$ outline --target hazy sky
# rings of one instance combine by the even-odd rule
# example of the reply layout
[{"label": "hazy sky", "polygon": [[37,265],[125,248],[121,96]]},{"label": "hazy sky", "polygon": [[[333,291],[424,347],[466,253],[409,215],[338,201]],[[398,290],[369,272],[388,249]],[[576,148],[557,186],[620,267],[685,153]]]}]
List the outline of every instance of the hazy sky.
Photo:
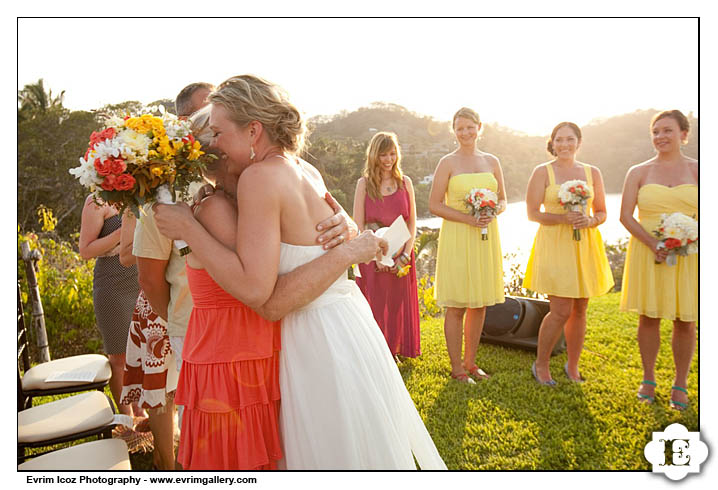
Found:
[{"label": "hazy sky", "polygon": [[[234,74],[254,73],[283,85],[306,116],[350,110],[378,101],[397,103],[410,110],[447,121],[461,105],[477,109],[483,119],[532,134],[547,134],[558,121],[571,120],[584,125],[592,119],[648,108],[678,108],[686,112],[698,110],[698,21],[694,19],[20,19],[18,26],[18,89],[42,77],[54,93],[65,90],[65,105],[72,109],[94,109],[108,103],[136,100],[146,103],[162,98],[173,98],[186,83],[201,80],[217,83]],[[667,65],[681,69],[665,70]]]}]

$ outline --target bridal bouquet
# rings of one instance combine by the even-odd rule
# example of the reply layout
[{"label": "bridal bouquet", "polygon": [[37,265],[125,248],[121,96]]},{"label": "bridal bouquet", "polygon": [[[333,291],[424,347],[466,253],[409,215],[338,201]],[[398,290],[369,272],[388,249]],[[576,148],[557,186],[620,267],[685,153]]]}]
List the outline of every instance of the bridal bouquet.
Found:
[{"label": "bridal bouquet", "polygon": [[[569,180],[560,185],[558,196],[560,203],[563,207],[569,211],[579,211],[585,214],[587,202],[592,196],[591,191],[588,187],[585,181],[579,180]],[[573,233],[573,239],[577,241],[581,240],[580,230],[574,228]]]},{"label": "bridal bouquet", "polygon": [[[141,206],[148,202],[175,203],[178,196],[183,200],[189,197],[189,183],[201,180],[201,172],[210,156],[202,151],[200,143],[191,134],[189,122],[179,119],[159,106],[159,116],[146,113],[136,117],[124,117],[112,116],[106,119],[103,130],[91,134],[88,148],[78,167],[69,170],[82,184],[93,192],[96,202],[113,204],[121,212],[128,208],[139,218]],[[187,246],[176,243],[181,252]]]},{"label": "bridal bouquet", "polygon": [[[497,212],[498,195],[493,191],[486,188],[472,188],[465,197],[465,203],[471,214],[475,217],[486,216],[496,216]],[[482,228],[481,231],[482,240],[488,240],[488,232],[487,228]]]},{"label": "bridal bouquet", "polygon": [[658,248],[668,248],[669,254],[666,258],[666,264],[672,266],[677,263],[677,255],[685,256],[698,253],[698,224],[695,219],[679,212],[669,214],[662,214],[660,223],[658,227],[653,233],[660,241]]}]

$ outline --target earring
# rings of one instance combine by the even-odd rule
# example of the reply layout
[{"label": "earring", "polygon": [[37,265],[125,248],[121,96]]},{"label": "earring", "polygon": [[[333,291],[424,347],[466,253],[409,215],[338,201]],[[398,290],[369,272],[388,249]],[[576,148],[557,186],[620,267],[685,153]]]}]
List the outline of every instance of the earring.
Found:
[{"label": "earring", "polygon": [[250,145],[250,160],[254,161],[256,155],[254,149],[252,145]]}]

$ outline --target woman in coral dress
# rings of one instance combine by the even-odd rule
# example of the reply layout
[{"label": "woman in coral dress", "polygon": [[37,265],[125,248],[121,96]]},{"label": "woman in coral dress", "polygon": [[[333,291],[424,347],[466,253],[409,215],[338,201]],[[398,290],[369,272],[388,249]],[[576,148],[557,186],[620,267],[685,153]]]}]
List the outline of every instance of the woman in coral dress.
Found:
[{"label": "woman in coral dress", "polygon": [[414,238],[416,231],[416,212],[413,187],[410,178],[402,174],[400,149],[395,133],[379,132],[373,137],[367,150],[367,157],[363,177],[358,180],[354,201],[353,217],[360,230],[369,229],[375,231],[379,228],[390,226],[398,216],[402,216],[408,226],[411,236],[398,253],[391,267],[374,262],[359,265],[360,275],[356,281],[371,307],[376,321],[385,337],[390,350],[398,361],[398,356],[415,358],[420,355],[420,321],[414,251]]},{"label": "woman in coral dress", "polygon": [[[417,469],[442,469],[446,468],[411,398],[367,302],[355,283],[347,278],[339,272],[314,300],[283,317],[280,376],[281,398],[281,433],[287,469]],[[281,279],[330,254],[317,244],[317,222],[329,217],[332,211],[323,198],[327,190],[318,170],[295,156],[301,150],[306,127],[299,113],[280,87],[255,76],[243,75],[225,80],[209,98],[212,105],[211,126],[215,133],[214,145],[226,155],[230,172],[241,175],[237,187],[236,246],[228,247],[221,235],[200,225],[183,205],[157,205],[158,221],[167,237],[184,239],[221,288],[250,306],[259,307],[269,299]],[[306,282],[318,287],[322,280],[316,275]],[[371,256],[353,262],[367,262],[379,252],[376,246]],[[352,241],[374,238],[369,231]],[[263,432],[262,442],[272,441],[271,433]],[[228,229],[224,222],[216,225]],[[211,228],[212,220],[204,224]]]},{"label": "woman in coral dress", "polygon": [[[523,284],[525,288],[547,294],[550,302],[550,311],[544,318],[540,327],[536,359],[531,369],[536,380],[542,384],[552,386],[556,384],[549,371],[550,355],[563,330],[566,339],[568,360],[564,367],[565,374],[571,381],[582,382],[578,367],[586,330],[586,311],[589,298],[607,293],[614,283],[602,239],[597,227],[606,220],[605,199],[602,177],[598,168],[576,161],[575,156],[581,142],[581,129],[573,123],[563,122],[555,126],[547,145],[548,151],[557,158],[535,168],[527,187],[526,203],[529,220],[540,223],[529,259]],[[592,194],[586,205],[589,214],[564,209],[559,200],[559,190],[562,183],[570,180],[582,180],[586,183]],[[574,239],[574,228],[579,230],[580,240]]]},{"label": "woman in coral dress", "polygon": [[[651,233],[658,227],[662,214],[681,213],[698,219],[698,161],[681,154],[681,143],[687,139],[690,126],[687,118],[678,110],[658,113],[651,122],[653,144],[657,152],[655,157],[630,169],[625,178],[621,209],[621,221],[631,234],[625,263],[620,306],[621,310],[639,313],[638,342],[643,365],[643,378],[637,396],[647,404],[655,400],[655,366],[660,343],[660,321],[662,317],[673,322],[673,335],[672,344],[675,367],[670,406],[679,411],[688,406],[687,379],[696,344],[696,322],[698,318],[698,253],[678,257],[675,265],[665,264],[667,250],[658,247],[660,241]],[[636,205],[639,213],[637,221],[633,215]]]},{"label": "woman in coral dress", "polygon": [[[453,129],[460,147],[441,159],[435,172],[429,202],[430,211],[435,215],[444,218],[440,231],[437,255],[435,297],[438,305],[446,308],[444,329],[451,366],[451,377],[463,383],[476,384],[469,374],[478,380],[487,379],[488,375],[476,365],[475,361],[487,307],[504,301],[503,272],[502,257],[498,226],[494,216],[486,215],[477,218],[470,215],[465,203],[465,197],[472,188],[487,188],[498,195],[497,215],[505,210],[506,204],[502,169],[497,157],[477,149],[476,145],[481,125],[478,114],[470,108],[462,108],[453,117]],[[487,239],[482,241],[482,228],[487,228]],[[462,360],[462,339],[465,346]]]}]

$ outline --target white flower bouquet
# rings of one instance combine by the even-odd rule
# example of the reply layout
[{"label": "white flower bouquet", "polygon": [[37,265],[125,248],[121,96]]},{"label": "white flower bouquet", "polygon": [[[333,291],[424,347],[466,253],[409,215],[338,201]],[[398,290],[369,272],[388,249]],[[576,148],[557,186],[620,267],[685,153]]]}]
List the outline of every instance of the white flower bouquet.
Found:
[{"label": "white flower bouquet", "polygon": [[[472,188],[465,197],[465,203],[473,217],[488,216],[496,216],[497,212],[498,195],[493,191],[486,188]],[[482,240],[488,240],[488,232],[486,227],[481,229]]]},{"label": "white flower bouquet", "polygon": [[[569,180],[561,184],[558,195],[560,203],[563,207],[569,211],[578,211],[585,214],[587,202],[593,196],[586,182],[582,180]],[[574,228],[573,233],[573,239],[577,241],[581,240],[580,230]]]},{"label": "white flower bouquet", "polygon": [[669,214],[662,214],[660,223],[658,228],[652,232],[660,241],[658,249],[667,248],[669,253],[666,259],[666,264],[672,266],[676,264],[678,255],[683,256],[698,253],[698,225],[697,220],[684,214],[679,212]]}]

